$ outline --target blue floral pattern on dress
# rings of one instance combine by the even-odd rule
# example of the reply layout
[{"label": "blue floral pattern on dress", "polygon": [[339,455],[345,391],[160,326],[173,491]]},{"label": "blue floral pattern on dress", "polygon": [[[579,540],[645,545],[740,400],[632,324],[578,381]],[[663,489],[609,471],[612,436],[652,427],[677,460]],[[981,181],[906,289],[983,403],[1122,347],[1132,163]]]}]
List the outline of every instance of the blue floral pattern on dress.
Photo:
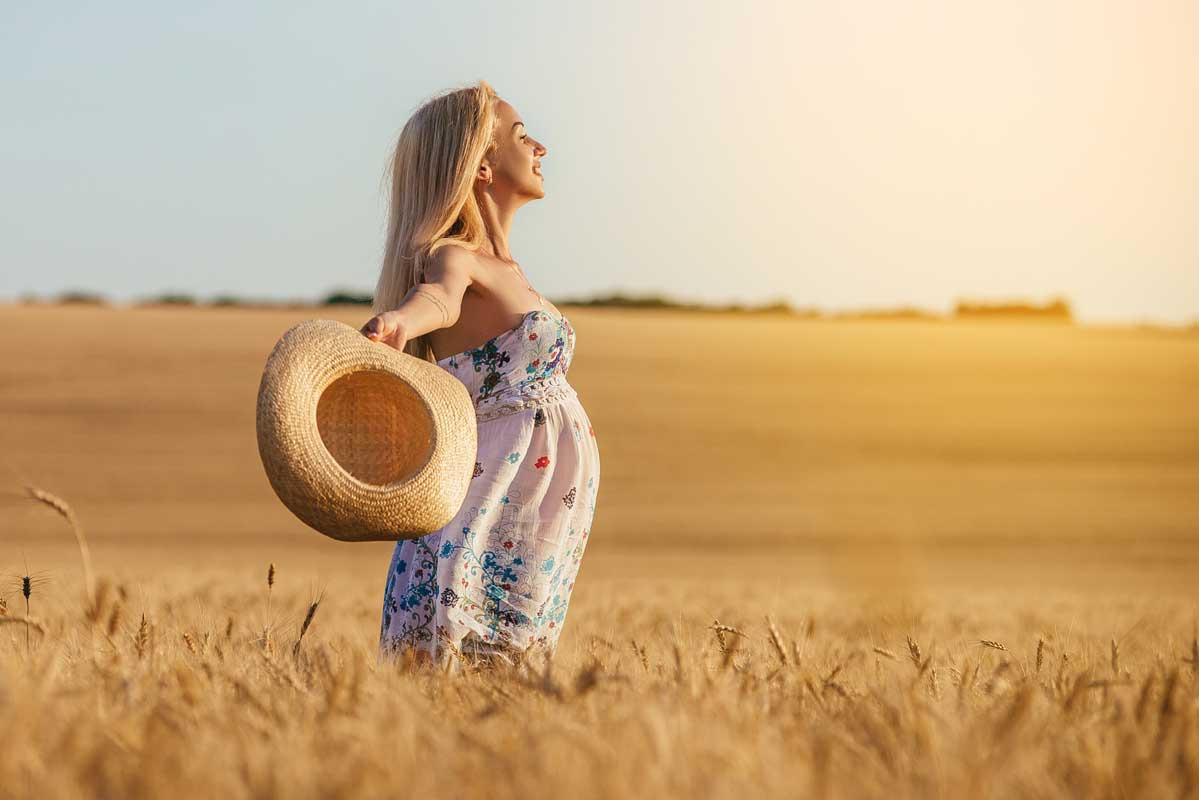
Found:
[{"label": "blue floral pattern on dress", "polygon": [[575,333],[567,318],[539,308],[525,314],[518,326],[473,349],[439,360],[437,364],[461,380],[470,392],[478,416],[478,453],[467,497],[453,519],[434,534],[396,542],[385,585],[380,644],[380,655],[394,655],[407,646],[427,652],[437,664],[458,663],[453,656],[468,638],[522,653],[535,648],[555,651],[593,521],[600,474],[599,450],[595,430],[566,376],[573,356]]}]

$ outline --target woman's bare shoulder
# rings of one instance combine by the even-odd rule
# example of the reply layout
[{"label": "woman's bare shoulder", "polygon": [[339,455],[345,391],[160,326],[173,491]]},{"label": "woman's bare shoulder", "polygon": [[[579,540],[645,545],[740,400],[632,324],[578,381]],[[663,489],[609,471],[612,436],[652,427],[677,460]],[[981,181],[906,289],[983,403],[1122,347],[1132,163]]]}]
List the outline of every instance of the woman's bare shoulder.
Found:
[{"label": "woman's bare shoulder", "polygon": [[479,277],[479,261],[474,251],[456,244],[444,244],[433,252],[426,261],[423,268],[423,276],[424,282],[437,283],[449,281],[470,284]]}]

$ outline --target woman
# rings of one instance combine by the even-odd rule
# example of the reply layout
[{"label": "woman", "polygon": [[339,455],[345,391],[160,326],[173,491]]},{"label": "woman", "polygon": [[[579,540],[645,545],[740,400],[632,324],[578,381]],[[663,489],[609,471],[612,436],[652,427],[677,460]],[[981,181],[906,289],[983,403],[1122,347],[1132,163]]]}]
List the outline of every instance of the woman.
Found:
[{"label": "woman", "polygon": [[360,330],[366,337],[435,363],[465,383],[477,411],[478,455],[468,493],[456,516],[437,533],[397,542],[387,573],[380,644],[380,656],[406,653],[419,662],[455,670],[460,662],[516,663],[533,650],[554,653],[594,516],[601,467],[594,428],[566,376],[576,339],[569,320],[533,288],[508,250],[513,216],[525,203],[545,196],[539,162],[548,150],[528,133],[516,110],[482,80],[478,85],[439,95],[418,109],[402,130],[394,153],[390,215],[385,251],[371,319]]}]

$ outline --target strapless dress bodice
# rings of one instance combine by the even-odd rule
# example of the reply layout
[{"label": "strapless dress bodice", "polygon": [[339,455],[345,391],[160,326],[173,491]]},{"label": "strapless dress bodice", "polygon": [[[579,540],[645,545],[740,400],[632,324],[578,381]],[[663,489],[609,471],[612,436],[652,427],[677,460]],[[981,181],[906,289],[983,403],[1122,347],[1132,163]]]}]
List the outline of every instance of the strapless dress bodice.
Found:
[{"label": "strapless dress bodice", "polygon": [[437,364],[461,380],[470,392],[479,422],[577,397],[566,378],[575,347],[575,333],[567,317],[539,308],[528,311],[517,326],[476,347],[438,360]]}]

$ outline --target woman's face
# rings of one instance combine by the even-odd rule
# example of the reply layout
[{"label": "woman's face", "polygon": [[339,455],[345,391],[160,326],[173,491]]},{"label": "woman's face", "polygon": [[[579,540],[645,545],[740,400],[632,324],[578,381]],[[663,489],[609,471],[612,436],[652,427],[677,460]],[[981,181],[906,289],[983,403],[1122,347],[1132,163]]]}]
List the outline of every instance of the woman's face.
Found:
[{"label": "woman's face", "polygon": [[[494,159],[484,158],[483,165],[490,167],[492,183],[485,188],[494,193],[503,193],[532,198],[545,197],[543,178],[540,173],[540,160],[547,152],[546,148],[529,134],[516,110],[501,98],[498,102],[497,147]],[[482,165],[478,174],[483,184],[487,184],[488,170]]]}]

